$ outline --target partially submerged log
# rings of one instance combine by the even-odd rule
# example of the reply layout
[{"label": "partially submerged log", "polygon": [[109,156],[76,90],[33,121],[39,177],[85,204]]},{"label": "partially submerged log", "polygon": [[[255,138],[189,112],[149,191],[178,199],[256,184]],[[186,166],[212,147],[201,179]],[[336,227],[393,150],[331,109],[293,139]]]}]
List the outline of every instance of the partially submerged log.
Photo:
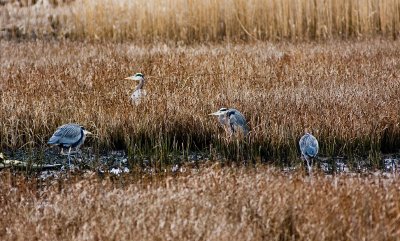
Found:
[{"label": "partially submerged log", "polygon": [[15,160],[5,160],[3,153],[0,153],[0,169],[9,168],[26,168],[38,170],[55,169],[59,168],[63,165],[59,164],[43,164],[29,163],[25,161]]}]

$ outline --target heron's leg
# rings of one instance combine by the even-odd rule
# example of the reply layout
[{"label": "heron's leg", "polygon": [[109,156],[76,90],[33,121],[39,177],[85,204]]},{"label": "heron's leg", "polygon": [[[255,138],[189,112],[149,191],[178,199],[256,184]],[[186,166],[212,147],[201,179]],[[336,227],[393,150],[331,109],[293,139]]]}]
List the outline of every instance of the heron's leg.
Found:
[{"label": "heron's leg", "polygon": [[70,153],[73,154],[78,153],[79,149],[77,147],[73,148],[71,146],[70,151]]},{"label": "heron's leg", "polygon": [[77,151],[81,159],[82,162],[83,160],[82,150],[78,149],[77,150]]},{"label": "heron's leg", "polygon": [[304,157],[306,161],[308,173],[311,177],[312,174],[312,160],[311,160],[306,156],[304,156]]},{"label": "heron's leg", "polygon": [[314,158],[310,158],[310,166],[309,168],[310,176],[312,171]]},{"label": "heron's leg", "polygon": [[69,147],[68,156],[68,162],[69,168],[71,165],[71,160],[70,156],[72,147]]},{"label": "heron's leg", "polygon": [[396,165],[394,157],[392,160],[392,174],[395,175],[396,171]]}]

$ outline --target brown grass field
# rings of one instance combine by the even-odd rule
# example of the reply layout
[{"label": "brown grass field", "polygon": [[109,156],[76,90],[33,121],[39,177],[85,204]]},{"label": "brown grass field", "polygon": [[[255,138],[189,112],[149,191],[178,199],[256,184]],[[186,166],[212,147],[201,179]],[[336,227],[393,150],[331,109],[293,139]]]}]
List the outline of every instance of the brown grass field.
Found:
[{"label": "brown grass field", "polygon": [[248,168],[222,168],[214,166],[175,176],[157,176],[141,175],[115,178],[107,177],[101,179],[89,173],[64,179],[50,180],[42,182],[6,172],[1,175],[0,196],[0,240],[212,240],[356,240],[400,240],[400,183],[398,178],[387,178],[373,175],[359,176],[315,176],[311,179],[298,173],[286,174],[264,166]]},{"label": "brown grass field", "polygon": [[[118,0],[0,0],[0,151],[9,154],[24,152],[30,162],[50,162],[47,141],[57,127],[68,122],[80,123],[96,135],[85,142],[85,152],[96,153],[112,150],[122,150],[126,153],[130,172],[120,176],[101,173],[93,170],[55,171],[57,177],[41,178],[41,174],[30,171],[0,170],[0,240],[358,240],[400,240],[400,183],[398,175],[372,171],[382,166],[383,154],[400,152],[400,0],[166,0],[138,1]],[[302,169],[296,166],[300,159],[298,140],[305,131],[312,132],[318,139],[320,146],[319,157],[344,157],[351,171],[345,174],[324,175],[316,170],[312,176],[304,176]],[[222,107],[235,107],[245,115],[251,130],[248,138],[228,140],[214,117],[207,115]],[[145,73],[147,95],[138,106],[130,104],[129,97],[136,83],[123,79],[137,72]],[[372,168],[358,173],[353,160],[358,160]],[[179,163],[184,172],[169,171],[185,154],[187,162]],[[188,153],[205,153],[202,160],[192,161]],[[136,160],[149,161],[149,170]]]},{"label": "brown grass field", "polygon": [[[317,44],[262,44],[171,47],[164,45],[139,46],[131,44],[93,44],[67,41],[59,42],[1,42],[1,85],[0,144],[3,149],[12,150],[23,148],[45,147],[47,141],[57,126],[70,122],[80,123],[96,134],[97,138],[89,139],[87,145],[103,149],[147,150],[164,154],[174,151],[196,150],[221,151],[242,158],[245,154],[266,159],[295,159],[299,156],[297,142],[306,129],[314,134],[320,142],[322,156],[343,155],[361,155],[373,157],[383,152],[396,152],[400,146],[400,41],[373,40],[360,42],[332,42]],[[227,143],[223,131],[209,114],[221,107],[235,107],[243,113],[249,122],[251,130],[249,138],[243,143]],[[140,71],[146,74],[148,95],[139,106],[131,105],[128,98],[135,83],[122,78]]]}]

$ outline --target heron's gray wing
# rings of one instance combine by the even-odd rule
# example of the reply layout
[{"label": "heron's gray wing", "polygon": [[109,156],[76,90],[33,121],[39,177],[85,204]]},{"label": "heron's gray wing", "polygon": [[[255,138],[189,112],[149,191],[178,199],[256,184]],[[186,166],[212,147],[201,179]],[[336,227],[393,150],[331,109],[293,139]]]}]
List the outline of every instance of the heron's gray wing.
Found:
[{"label": "heron's gray wing", "polygon": [[236,131],[237,128],[241,128],[243,132],[244,135],[247,135],[249,130],[248,129],[247,123],[245,118],[239,111],[235,109],[230,109],[228,115],[229,113],[229,123],[233,132]]},{"label": "heron's gray wing", "polygon": [[305,153],[306,147],[306,140],[305,142],[306,135],[304,135],[300,138],[299,142],[299,144],[300,150],[302,155],[304,156],[307,154]]},{"label": "heron's gray wing", "polygon": [[301,138],[299,142],[300,149],[303,156],[307,156],[314,157],[317,155],[319,147],[318,142],[316,138],[310,134],[309,135],[308,133],[301,137]]},{"label": "heron's gray wing", "polygon": [[307,152],[309,156],[314,157],[317,155],[319,148],[318,142],[316,138],[315,137],[311,135],[309,139],[308,140],[308,145]]},{"label": "heron's gray wing", "polygon": [[61,126],[55,131],[55,132],[48,142],[48,144],[72,144],[78,142],[81,137],[81,128],[79,125],[75,124],[66,124]]}]

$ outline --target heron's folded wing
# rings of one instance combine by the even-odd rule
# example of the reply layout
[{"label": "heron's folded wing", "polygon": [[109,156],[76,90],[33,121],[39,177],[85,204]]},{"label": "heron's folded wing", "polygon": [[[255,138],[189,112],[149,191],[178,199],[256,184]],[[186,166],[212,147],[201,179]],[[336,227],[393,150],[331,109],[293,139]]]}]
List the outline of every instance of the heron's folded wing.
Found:
[{"label": "heron's folded wing", "polygon": [[319,147],[317,139],[313,136],[309,134],[305,134],[299,141],[300,149],[303,155],[306,155],[312,157],[316,156],[318,152]]},{"label": "heron's folded wing", "polygon": [[247,122],[246,121],[244,117],[240,112],[236,111],[234,111],[234,113],[229,116],[229,117],[231,128],[235,127],[233,126],[239,127],[243,130],[244,134],[247,134],[248,130]]},{"label": "heron's folded wing", "polygon": [[302,155],[307,155],[307,151],[308,139],[308,135],[306,135],[308,134],[304,135],[300,138],[299,143],[300,150]]},{"label": "heron's folded wing", "polygon": [[308,145],[317,150],[318,150],[318,146],[319,147],[317,139],[313,136],[310,135],[308,139],[307,138]]},{"label": "heron's folded wing", "polygon": [[64,143],[68,144],[69,143],[76,143],[81,137],[81,128],[79,125],[71,124],[65,124],[57,129],[56,131],[50,139],[48,143],[51,144]]}]

